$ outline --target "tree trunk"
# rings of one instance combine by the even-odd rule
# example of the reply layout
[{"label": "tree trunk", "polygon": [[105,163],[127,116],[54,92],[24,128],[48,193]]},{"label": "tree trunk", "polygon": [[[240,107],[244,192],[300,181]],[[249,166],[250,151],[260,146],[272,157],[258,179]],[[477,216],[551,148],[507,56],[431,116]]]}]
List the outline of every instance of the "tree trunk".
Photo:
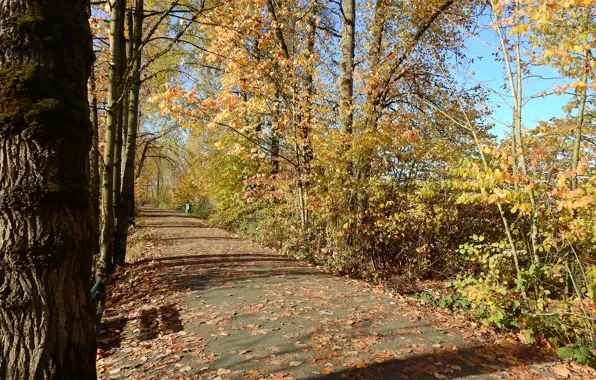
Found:
[{"label": "tree trunk", "polygon": [[271,161],[272,165],[271,174],[275,175],[280,173],[280,161],[279,157],[280,151],[280,139],[279,124],[274,121],[272,125],[271,132],[271,138],[270,146],[271,154]]},{"label": "tree trunk", "polygon": [[313,152],[310,132],[313,123],[314,93],[314,74],[316,31],[316,19],[319,7],[318,0],[313,0],[307,18],[306,41],[306,47],[304,55],[307,60],[304,69],[303,83],[302,116],[303,116],[299,125],[299,138],[300,152],[298,172],[299,177],[298,182],[298,202],[301,221],[301,226],[304,231],[308,230],[309,218],[307,206],[307,189],[310,183],[311,167],[311,162],[313,158]]},{"label": "tree trunk", "polygon": [[276,93],[276,100],[275,110],[273,115],[271,124],[270,137],[270,150],[271,162],[272,166],[271,173],[273,175],[279,174],[280,170],[280,144],[281,134],[282,112],[282,97],[280,93]]},{"label": "tree trunk", "polygon": [[[580,99],[578,115],[577,119],[577,123],[574,135],[573,145],[572,152],[572,161],[571,165],[572,173],[572,189],[577,189],[578,185],[578,178],[577,169],[579,164],[580,156],[581,145],[582,135],[582,129],[584,121],[585,109],[587,98],[587,88],[581,92]],[[588,86],[588,77],[587,72],[583,78],[583,82]]]},{"label": "tree trunk", "polygon": [[139,179],[142,173],[149,149],[151,144],[154,140],[155,139],[150,139],[143,143],[143,148],[137,169],[136,170],[135,179]]},{"label": "tree trunk", "polygon": [[315,91],[313,78],[315,69],[315,60],[314,56],[315,52],[316,32],[316,19],[318,11],[318,0],[314,0],[310,11],[307,17],[306,46],[305,56],[307,60],[304,71],[303,84],[304,99],[303,100],[303,120],[300,126],[300,141],[302,148],[302,157],[305,175],[310,174],[310,163],[313,157],[312,142],[311,143],[310,131],[313,122],[314,94]]},{"label": "tree trunk", "polygon": [[355,47],[355,0],[344,0],[342,5],[343,21],[341,36],[340,84],[340,128],[342,133],[351,135],[353,127],[353,75]]},{"label": "tree trunk", "polygon": [[375,13],[372,28],[372,38],[370,50],[370,66],[366,93],[367,99],[366,107],[365,126],[367,131],[374,132],[377,128],[376,124],[380,113],[379,107],[381,99],[380,96],[382,85],[380,80],[379,69],[380,64],[385,22],[387,17],[386,0],[376,0]]},{"label": "tree trunk", "polygon": [[101,270],[103,275],[109,274],[112,270],[112,256],[114,221],[114,189],[115,143],[117,136],[117,126],[118,122],[117,111],[118,107],[117,102],[118,99],[119,65],[120,50],[119,45],[119,29],[121,25],[120,19],[122,16],[122,0],[115,0],[111,13],[110,30],[110,55],[107,116],[106,130],[104,148],[104,165],[102,187],[102,208],[104,221],[101,232],[100,249]]},{"label": "tree trunk", "polygon": [[[341,154],[344,155],[350,145],[349,138],[353,131],[353,108],[354,104],[353,93],[354,78],[353,77],[355,48],[355,0],[344,0],[342,3],[342,13],[343,17],[340,48],[341,49],[340,68],[340,94],[339,105],[340,131],[343,136],[347,136],[341,148]],[[351,228],[352,224],[349,218],[351,218],[356,205],[354,198],[355,192],[349,183],[353,175],[354,170],[352,160],[345,159],[346,166],[346,171],[342,175],[344,181],[343,186],[350,190],[346,192],[342,207],[345,210],[340,210],[341,215],[336,215],[335,225],[341,225],[345,224],[340,217],[345,217],[347,211],[348,224]],[[345,235],[340,239],[342,245],[346,244],[351,246],[352,240],[351,236]]]},{"label": "tree trunk", "polygon": [[89,289],[91,270],[91,212],[89,204],[89,152],[91,144],[91,128],[87,95],[87,81],[92,61],[91,42],[87,2],[70,0],[13,0],[0,2],[0,303],[0,378],[8,380],[37,379],[96,379],[93,311]]},{"label": "tree trunk", "polygon": [[[125,101],[124,103],[126,82],[124,75],[126,68],[126,40],[124,36],[124,29],[126,16],[125,11],[126,1],[122,0],[118,5],[119,9],[117,42],[118,56],[116,64],[118,75],[117,102],[117,120],[115,136],[113,176],[113,202],[115,222],[114,243],[115,250],[118,238],[118,226],[121,222],[118,219],[120,215],[121,202],[122,168],[123,134],[126,127],[125,123]],[[117,257],[112,251],[112,267],[116,264]]]},{"label": "tree trunk", "polygon": [[140,78],[141,60],[140,48],[142,41],[143,5],[143,0],[137,0],[135,8],[134,29],[132,36],[133,51],[138,51],[132,62],[132,68],[131,73],[132,77],[129,101],[128,118],[127,141],[124,159],[125,163],[122,186],[122,204],[118,211],[119,215],[118,220],[115,250],[116,264],[121,265],[125,264],[127,237],[127,229],[129,225],[130,215],[130,211],[134,203],[134,175],[136,151],[138,120],[138,105],[141,82]]},{"label": "tree trunk", "polygon": [[[126,64],[125,70],[128,70],[133,63],[133,56],[134,52],[133,41],[133,10],[130,8],[126,10],[126,28],[128,32],[128,39],[125,40],[125,60]],[[122,143],[122,157],[125,157],[126,151],[128,132],[129,108],[129,98],[130,84],[125,88],[123,90],[125,94],[123,100],[123,120]],[[125,164],[125,160],[122,158],[122,173],[124,173]]]},{"label": "tree trunk", "polygon": [[88,82],[88,86],[91,100],[90,109],[91,114],[92,136],[92,141],[90,153],[90,199],[92,219],[92,229],[93,233],[92,240],[92,250],[93,254],[99,253],[99,246],[100,208],[100,199],[99,194],[100,190],[99,151],[99,141],[98,104],[95,80],[94,68],[92,65],[90,78]]}]

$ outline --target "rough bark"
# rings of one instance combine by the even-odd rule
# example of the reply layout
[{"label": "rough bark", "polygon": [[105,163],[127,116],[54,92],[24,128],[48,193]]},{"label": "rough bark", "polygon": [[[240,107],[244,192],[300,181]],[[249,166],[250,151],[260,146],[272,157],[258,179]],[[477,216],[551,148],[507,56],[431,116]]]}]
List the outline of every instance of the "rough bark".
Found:
[{"label": "rough bark", "polygon": [[71,0],[13,0],[0,3],[0,378],[10,380],[35,379],[96,379],[93,309],[88,285],[91,272],[91,218],[89,202],[89,151],[91,144],[91,129],[87,96],[87,81],[92,60],[87,2]]},{"label": "rough bark", "polygon": [[[127,232],[131,216],[129,211],[133,209],[134,199],[134,189],[136,148],[138,123],[138,106],[141,83],[140,75],[141,63],[141,57],[140,52],[134,58],[132,62],[131,79],[132,77],[128,105],[128,124],[125,154],[124,159],[124,166],[121,197],[122,201],[121,206],[118,211],[119,213],[117,229],[117,240],[115,248],[115,256],[117,265],[124,265],[126,256]],[[135,52],[141,47],[143,26],[143,0],[137,0],[135,5],[134,24],[134,32],[132,32],[132,42]]]}]

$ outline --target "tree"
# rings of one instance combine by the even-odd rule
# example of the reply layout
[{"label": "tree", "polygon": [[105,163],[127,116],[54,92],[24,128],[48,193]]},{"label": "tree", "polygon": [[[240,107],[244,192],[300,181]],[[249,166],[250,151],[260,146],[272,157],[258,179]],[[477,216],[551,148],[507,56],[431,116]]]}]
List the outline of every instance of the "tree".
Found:
[{"label": "tree", "polygon": [[124,14],[123,0],[116,0],[112,3],[110,26],[110,53],[109,82],[107,106],[107,121],[105,138],[102,189],[101,193],[104,222],[102,226],[100,242],[101,271],[103,275],[109,274],[113,269],[112,257],[114,225],[114,196],[120,193],[115,191],[114,174],[116,162],[116,142],[121,134],[118,128],[119,93],[121,57],[120,38],[122,24],[120,21]]},{"label": "tree", "polygon": [[341,13],[343,17],[341,45],[340,80],[340,111],[341,127],[342,133],[348,134],[352,133],[353,113],[353,85],[354,81],[353,77],[355,42],[355,0],[347,0],[343,2]]},{"label": "tree", "polygon": [[143,22],[143,0],[137,0],[135,4],[134,19],[134,30],[130,31],[132,39],[131,43],[133,54],[130,55],[133,60],[132,65],[131,82],[127,113],[127,134],[124,158],[124,168],[123,172],[121,202],[119,206],[117,221],[117,230],[115,244],[115,262],[119,265],[123,265],[125,260],[127,235],[126,229],[130,218],[129,211],[133,208],[134,198],[134,162],[136,154],[139,99],[139,95],[141,84],[140,74],[141,64],[141,56],[140,52],[142,40]]},{"label": "tree", "polygon": [[0,3],[0,171],[0,331],[0,379],[92,379],[96,378],[93,310],[90,300],[89,283],[91,264],[91,223],[88,164],[91,133],[86,85],[92,60],[87,2],[70,0],[16,0]]}]

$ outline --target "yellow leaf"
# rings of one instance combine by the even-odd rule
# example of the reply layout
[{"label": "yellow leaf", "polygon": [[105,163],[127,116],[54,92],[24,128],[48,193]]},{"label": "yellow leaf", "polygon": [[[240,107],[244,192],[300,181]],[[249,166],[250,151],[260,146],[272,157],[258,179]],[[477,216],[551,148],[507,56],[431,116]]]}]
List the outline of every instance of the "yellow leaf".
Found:
[{"label": "yellow leaf", "polygon": [[573,88],[574,88],[578,91],[584,91],[587,89],[587,85],[586,83],[582,81],[577,81],[579,82],[573,82],[571,86]]}]

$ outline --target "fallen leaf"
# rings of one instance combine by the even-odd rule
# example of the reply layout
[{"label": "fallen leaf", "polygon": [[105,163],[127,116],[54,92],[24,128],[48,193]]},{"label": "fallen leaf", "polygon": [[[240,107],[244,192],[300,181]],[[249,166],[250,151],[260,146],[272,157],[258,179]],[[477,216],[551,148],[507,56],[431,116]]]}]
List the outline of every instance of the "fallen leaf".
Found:
[{"label": "fallen leaf", "polygon": [[229,369],[221,368],[217,370],[217,375],[222,375],[227,374],[233,372]]},{"label": "fallen leaf", "polygon": [[569,370],[566,365],[562,364],[561,364],[552,368],[554,372],[561,376],[565,378],[567,378],[571,376],[571,374]]}]

